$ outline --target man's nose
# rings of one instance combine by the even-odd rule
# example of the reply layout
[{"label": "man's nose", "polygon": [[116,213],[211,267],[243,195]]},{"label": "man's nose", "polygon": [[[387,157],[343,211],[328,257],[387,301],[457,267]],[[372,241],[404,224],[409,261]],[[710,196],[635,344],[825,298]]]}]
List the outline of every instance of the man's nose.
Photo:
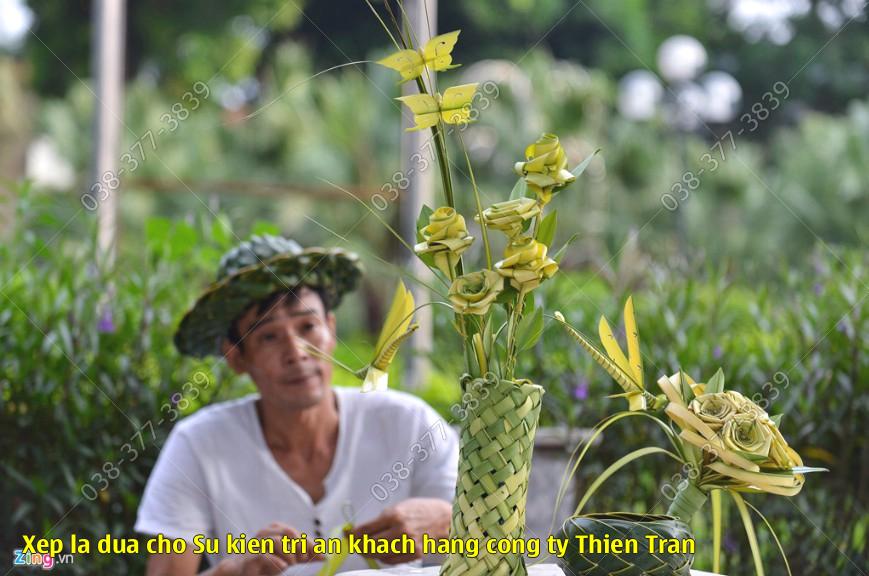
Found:
[{"label": "man's nose", "polygon": [[287,344],[286,348],[288,359],[294,362],[305,358],[309,356],[307,348],[307,342],[302,338],[295,334],[293,330],[288,330],[287,335]]}]

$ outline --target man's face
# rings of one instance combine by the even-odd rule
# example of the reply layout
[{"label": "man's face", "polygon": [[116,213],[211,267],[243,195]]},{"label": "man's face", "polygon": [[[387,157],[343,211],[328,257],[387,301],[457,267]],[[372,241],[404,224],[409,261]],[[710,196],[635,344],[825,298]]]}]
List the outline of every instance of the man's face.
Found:
[{"label": "man's face", "polygon": [[334,315],[326,313],[319,295],[305,287],[296,291],[297,299],[289,295],[274,304],[260,316],[255,305],[240,318],[237,326],[244,343],[241,348],[224,343],[224,352],[230,365],[236,372],[249,374],[259,390],[263,401],[290,409],[298,410],[314,406],[326,396],[332,375],[332,364],[308,353],[305,346],[310,346],[329,354],[333,352],[336,340]]}]

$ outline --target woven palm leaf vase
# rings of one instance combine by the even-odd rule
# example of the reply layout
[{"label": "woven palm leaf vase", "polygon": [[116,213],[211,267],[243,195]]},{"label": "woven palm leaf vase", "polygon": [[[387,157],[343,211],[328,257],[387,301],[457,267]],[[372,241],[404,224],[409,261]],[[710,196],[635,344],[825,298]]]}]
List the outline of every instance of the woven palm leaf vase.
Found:
[{"label": "woven palm leaf vase", "polygon": [[473,379],[467,376],[462,381],[463,396],[458,477],[452,515],[450,539],[479,539],[479,554],[475,557],[457,554],[450,554],[439,572],[443,576],[513,576],[527,574],[523,554],[491,554],[486,551],[486,542],[489,538],[515,540],[524,538],[526,499],[533,447],[544,389],[526,380]]}]

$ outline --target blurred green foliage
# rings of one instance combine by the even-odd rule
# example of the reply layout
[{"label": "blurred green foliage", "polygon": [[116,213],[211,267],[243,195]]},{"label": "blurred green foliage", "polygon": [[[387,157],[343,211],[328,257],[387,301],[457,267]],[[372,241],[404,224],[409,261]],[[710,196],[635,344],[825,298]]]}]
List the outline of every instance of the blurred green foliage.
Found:
[{"label": "blurred green foliage", "polygon": [[[854,3],[848,0],[809,0],[806,13],[789,21],[794,35],[781,46],[765,37],[757,41],[727,24],[731,2],[633,0],[620,2],[557,0],[479,0],[472,2],[438,2],[440,30],[463,29],[463,62],[495,57],[520,61],[536,43],[554,55],[619,77],[634,68],[656,69],[655,52],[662,41],[675,34],[689,34],[699,39],[709,51],[712,66],[734,73],[746,92],[746,102],[757,102],[775,80],[792,80],[796,99],[815,109],[840,112],[853,98],[862,98],[869,87],[869,38],[865,15],[851,20]],[[274,63],[277,48],[288,39],[302,43],[315,59],[318,70],[351,60],[386,45],[385,35],[364,1],[342,3],[340,18],[331,2],[282,2],[278,0],[173,3],[164,0],[129,4],[127,70],[130,78],[150,67],[159,70],[165,82],[180,94],[186,84],[219,76],[232,83],[251,76],[262,79]],[[90,59],[90,2],[29,2],[39,22],[35,32],[43,40],[27,42],[25,56],[34,62],[34,81],[39,93],[61,95],[76,80],[68,74],[55,74],[58,63],[52,51],[60,55],[74,73],[86,78]],[[825,24],[819,14],[824,10],[840,15],[840,25]],[[382,0],[372,3],[384,13]],[[782,75],[770,78],[770,70]]]},{"label": "blurred green foliage", "polygon": [[[177,320],[212,274],[221,252],[238,238],[224,217],[186,220],[155,218],[145,221],[140,250],[126,255],[112,274],[96,268],[92,234],[64,234],[49,246],[42,238],[41,227],[53,223],[53,197],[23,193],[19,196],[17,241],[0,247],[0,342],[5,354],[0,370],[0,427],[4,432],[2,516],[10,519],[0,533],[0,549],[11,550],[22,533],[129,536],[144,483],[170,427],[169,402],[180,394],[190,402],[180,414],[187,415],[200,406],[254,391],[248,380],[235,378],[218,359],[196,361],[179,357],[170,342]],[[592,333],[600,313],[618,319],[620,305],[629,292],[634,292],[649,387],[659,375],[682,368],[701,380],[723,365],[730,387],[769,403],[771,413],[785,413],[783,431],[808,464],[828,466],[831,473],[813,476],[797,498],[757,497],[750,499],[770,518],[799,573],[816,573],[835,566],[840,574],[857,574],[838,549],[857,563],[866,555],[869,444],[861,426],[869,416],[867,378],[866,253],[819,246],[802,271],[780,265],[773,281],[753,282],[731,269],[673,261],[656,264],[629,248],[614,266],[601,272],[565,272],[541,291],[547,310],[562,310],[573,325]],[[536,348],[522,358],[522,374],[545,386],[543,425],[588,427],[622,406],[607,397],[616,387],[556,325],[550,325]],[[661,486],[676,472],[667,462],[648,461],[642,469],[618,476],[590,503],[593,508],[646,510],[667,507]],[[458,397],[458,351],[440,344],[426,388],[417,391],[449,420]],[[656,433],[647,427],[626,425],[612,429],[579,474],[582,485],[628,449],[648,443]],[[339,310],[339,359],[354,367],[370,354],[370,337],[360,330],[359,313],[365,302],[355,299]],[[73,567],[80,573],[142,570],[143,557],[95,556]],[[728,525],[728,569],[733,573],[750,562],[735,516]],[[449,314],[436,313],[437,342],[449,342]],[[200,395],[182,391],[199,370],[207,374],[209,386],[197,385]],[[117,474],[92,502],[85,483],[95,487],[114,469]],[[773,543],[762,529],[767,564],[778,566]],[[336,371],[336,384],[354,384],[351,376]],[[259,222],[250,231],[278,231],[273,225]],[[132,459],[124,445],[133,445],[138,454]]]}]

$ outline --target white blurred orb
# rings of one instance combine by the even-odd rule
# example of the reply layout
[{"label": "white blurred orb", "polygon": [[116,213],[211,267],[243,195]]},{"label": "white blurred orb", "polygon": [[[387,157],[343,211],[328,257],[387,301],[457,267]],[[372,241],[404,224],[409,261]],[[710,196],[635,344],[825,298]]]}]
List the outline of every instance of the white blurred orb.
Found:
[{"label": "white blurred orb", "polygon": [[21,45],[34,20],[33,13],[23,0],[0,0],[0,49],[6,49],[17,50]]},{"label": "white blurred orb", "polygon": [[25,174],[38,187],[60,190],[69,190],[74,187],[76,174],[73,166],[62,154],[53,140],[46,136],[40,136],[30,144],[27,152]]},{"label": "white blurred orb", "polygon": [[722,123],[729,122],[738,114],[742,96],[741,88],[737,80],[728,73],[720,71],[714,71],[705,74],[699,81],[706,93],[706,101],[703,113],[704,117],[711,122]]},{"label": "white blurred orb", "polygon": [[625,75],[619,83],[618,102],[618,109],[621,115],[632,120],[647,120],[652,118],[656,113],[663,94],[663,89],[657,77],[653,73],[646,70],[634,70]]},{"label": "white blurred orb", "polygon": [[695,38],[684,35],[678,35],[669,38],[660,45],[657,54],[657,61],[660,73],[668,82],[681,82],[690,80],[696,77],[705,66],[707,62],[707,53],[701,43]]},{"label": "white blurred orb", "polygon": [[692,82],[686,82],[675,88],[675,101],[671,101],[665,108],[665,118],[668,124],[680,130],[689,131],[697,129],[702,123],[704,116],[703,111],[706,105],[706,91],[699,85]]}]

